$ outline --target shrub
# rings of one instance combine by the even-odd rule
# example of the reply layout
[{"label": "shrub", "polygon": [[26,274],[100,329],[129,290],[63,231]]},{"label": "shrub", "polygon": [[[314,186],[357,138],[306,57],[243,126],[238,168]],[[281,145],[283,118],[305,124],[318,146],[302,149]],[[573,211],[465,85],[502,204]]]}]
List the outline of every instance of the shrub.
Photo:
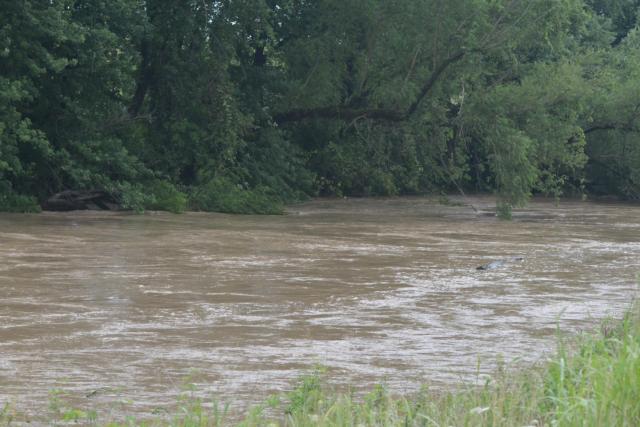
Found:
[{"label": "shrub", "polygon": [[17,194],[11,190],[11,186],[7,183],[0,182],[0,211],[6,212],[23,213],[33,213],[40,212],[41,209],[35,197]]},{"label": "shrub", "polygon": [[148,192],[151,196],[150,200],[145,205],[145,209],[168,211],[174,213],[181,213],[185,211],[187,206],[187,196],[183,193],[176,189],[174,185],[166,181],[156,180],[150,183],[147,187]]},{"label": "shrub", "polygon": [[284,209],[282,201],[277,196],[270,194],[268,190],[264,187],[259,187],[252,189],[247,189],[238,184],[234,184],[229,178],[217,177],[205,184],[195,188],[192,193],[190,199],[190,205],[194,210],[244,214],[282,214]]}]

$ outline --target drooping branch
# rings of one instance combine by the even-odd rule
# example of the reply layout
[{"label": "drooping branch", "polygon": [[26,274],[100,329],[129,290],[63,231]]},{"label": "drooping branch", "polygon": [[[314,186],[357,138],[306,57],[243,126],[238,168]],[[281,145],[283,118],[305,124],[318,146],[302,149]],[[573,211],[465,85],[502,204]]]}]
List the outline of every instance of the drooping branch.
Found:
[{"label": "drooping branch", "polygon": [[281,124],[309,119],[330,119],[350,121],[359,118],[366,118],[394,122],[404,121],[410,118],[418,109],[421,103],[431,91],[442,75],[451,65],[461,60],[465,55],[466,51],[459,51],[445,60],[432,72],[430,76],[421,88],[416,98],[405,111],[393,109],[367,108],[354,108],[350,106],[333,106],[303,109],[296,109],[281,113],[276,114],[272,117],[276,123]]},{"label": "drooping branch", "polygon": [[[640,129],[634,127],[629,125],[609,123],[602,123],[600,124],[596,124],[589,127],[582,128],[582,131],[585,136],[591,133],[598,131],[608,131],[615,130],[627,132],[636,132],[640,131]],[[578,142],[577,135],[572,135],[567,141],[567,143],[572,144]]]},{"label": "drooping branch", "polygon": [[459,51],[442,62],[433,72],[430,77],[423,86],[418,96],[410,106],[405,114],[406,118],[414,114],[423,100],[433,88],[444,72],[448,68],[453,64],[461,60],[465,56],[466,52],[464,51]]},{"label": "drooping branch", "polygon": [[274,121],[279,124],[304,120],[307,119],[332,119],[348,121],[360,118],[367,118],[388,121],[401,121],[406,119],[406,113],[397,110],[387,109],[372,109],[354,108],[334,106],[324,107],[305,109],[298,109],[274,115]]},{"label": "drooping branch", "polygon": [[[351,104],[304,109],[297,109],[276,114],[273,118],[276,123],[281,124],[313,118],[318,118],[342,120],[351,120],[362,117],[395,122],[407,120],[418,111],[421,104],[449,67],[463,59],[470,52],[486,52],[500,47],[511,37],[516,37],[520,32],[520,23],[530,17],[534,22],[546,19],[553,9],[552,8],[536,17],[531,17],[533,2],[528,2],[521,0],[511,0],[505,8],[503,13],[495,20],[492,28],[474,49],[460,49],[452,54],[436,66],[419,91],[416,97],[406,110],[370,108],[356,108]],[[466,23],[472,21],[473,17],[471,15],[468,19],[462,20],[458,31],[462,30]],[[508,25],[504,23],[510,18],[512,22]],[[522,10],[517,8],[522,4]]]},{"label": "drooping branch", "polygon": [[584,134],[588,134],[596,131],[615,130],[619,130],[627,132],[635,132],[640,131],[640,129],[636,127],[626,124],[617,124],[610,123],[606,124],[602,124],[596,125],[583,129]]},{"label": "drooping branch", "polygon": [[630,194],[631,198],[636,199],[640,199],[640,188],[639,183],[637,183],[629,173],[626,173],[618,168],[610,165],[609,162],[603,161],[599,159],[589,155],[589,162],[598,167],[602,168],[623,181],[626,182],[627,186],[626,191]]}]

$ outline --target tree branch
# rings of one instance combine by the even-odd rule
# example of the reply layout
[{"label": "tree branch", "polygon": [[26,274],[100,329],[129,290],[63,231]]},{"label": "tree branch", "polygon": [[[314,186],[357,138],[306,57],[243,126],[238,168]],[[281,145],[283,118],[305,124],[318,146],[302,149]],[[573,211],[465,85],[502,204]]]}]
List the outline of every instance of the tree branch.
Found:
[{"label": "tree branch", "polygon": [[637,128],[627,124],[627,125],[608,123],[610,124],[601,124],[592,126],[583,130],[585,135],[596,131],[605,130],[620,130],[628,132],[636,132],[640,130]]},{"label": "tree branch", "polygon": [[442,62],[432,73],[429,78],[422,87],[416,98],[410,105],[406,111],[392,109],[364,108],[354,108],[351,106],[333,106],[303,109],[296,109],[286,112],[274,114],[273,119],[276,123],[281,124],[309,119],[332,119],[349,121],[357,118],[364,117],[371,119],[395,122],[403,121],[408,119],[416,112],[424,98],[429,94],[444,72],[453,64],[461,60],[465,55],[466,51],[459,51]]},{"label": "tree branch", "polygon": [[405,119],[415,113],[423,99],[425,98],[437,82],[445,70],[450,66],[464,57],[466,53],[465,51],[460,51],[445,60],[436,68],[422,88],[418,96],[410,106],[405,115]]},{"label": "tree branch", "polygon": [[305,109],[297,109],[282,113],[277,114],[273,116],[274,121],[279,124],[304,120],[307,119],[334,119],[348,121],[360,118],[366,118],[390,121],[401,121],[406,119],[406,113],[397,110],[387,109],[370,109],[354,108],[334,106],[324,107]]}]

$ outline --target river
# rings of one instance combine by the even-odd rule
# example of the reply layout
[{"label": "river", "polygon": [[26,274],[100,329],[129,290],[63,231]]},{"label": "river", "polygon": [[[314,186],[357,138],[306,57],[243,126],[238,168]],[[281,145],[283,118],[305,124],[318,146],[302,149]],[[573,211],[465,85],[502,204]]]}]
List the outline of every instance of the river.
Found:
[{"label": "river", "polygon": [[[640,271],[640,207],[620,204],[535,200],[507,223],[485,213],[494,202],[490,197],[471,198],[480,214],[465,206],[445,206],[430,198],[318,200],[292,207],[285,216],[238,216],[198,213],[175,215],[162,213],[134,214],[89,212],[0,215],[0,406],[7,402],[27,413],[45,412],[51,389],[64,389],[80,407],[108,406],[117,412],[140,413],[172,404],[186,381],[194,384],[198,393],[243,406],[262,400],[270,393],[291,389],[292,380],[318,364],[328,367],[327,380],[338,387],[350,384],[361,390],[383,381],[395,392],[415,391],[422,382],[439,387],[474,380],[478,372],[491,373],[498,361],[528,363],[538,360],[554,346],[557,326],[569,333],[594,327],[604,315],[620,316],[637,292],[637,275]],[[492,260],[524,257],[493,270],[477,271],[476,267]]]}]

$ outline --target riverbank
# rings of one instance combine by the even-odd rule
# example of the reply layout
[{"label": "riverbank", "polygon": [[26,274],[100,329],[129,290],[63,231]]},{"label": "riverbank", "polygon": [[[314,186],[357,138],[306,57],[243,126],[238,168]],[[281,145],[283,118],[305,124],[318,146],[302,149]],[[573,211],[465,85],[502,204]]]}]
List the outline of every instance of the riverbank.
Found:
[{"label": "riverbank", "polygon": [[[324,383],[321,369],[300,379],[294,391],[271,398],[240,416],[231,413],[222,404],[195,399],[189,390],[178,401],[174,415],[156,414],[148,418],[117,420],[91,410],[67,407],[54,393],[48,409],[51,418],[45,421],[53,425],[75,423],[114,427],[138,425],[153,426],[219,426],[223,425],[260,426],[478,426],[640,426],[640,306],[635,305],[621,321],[605,320],[598,331],[566,340],[559,335],[557,350],[548,360],[519,371],[498,369],[494,375],[479,377],[481,384],[446,393],[430,391],[427,386],[414,395],[400,396],[391,393],[381,385],[362,398],[348,393],[337,393]],[[11,425],[16,420],[24,421],[7,406],[0,411],[0,425]]]}]

